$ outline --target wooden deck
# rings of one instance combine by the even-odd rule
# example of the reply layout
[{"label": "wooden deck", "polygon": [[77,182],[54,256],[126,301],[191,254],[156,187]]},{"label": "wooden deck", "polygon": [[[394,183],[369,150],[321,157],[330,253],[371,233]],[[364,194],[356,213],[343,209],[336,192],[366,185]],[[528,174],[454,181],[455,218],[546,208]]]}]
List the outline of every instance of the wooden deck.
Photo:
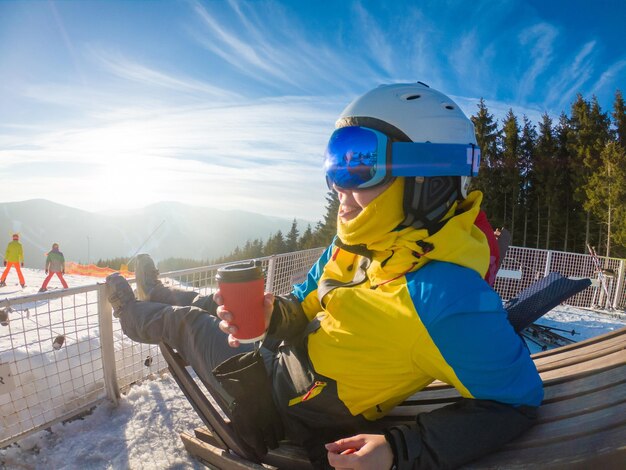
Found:
[{"label": "wooden deck", "polygon": [[[532,355],[544,383],[545,396],[536,425],[520,438],[509,444],[500,451],[463,467],[468,469],[575,468],[590,468],[600,465],[605,470],[626,468],[626,327],[588,340]],[[302,450],[287,443],[268,454],[263,465],[251,463],[224,449],[238,449],[237,437],[218,414],[211,417],[215,410],[185,369],[182,359],[163,344],[162,349],[173,373],[184,391],[209,428],[196,429],[194,436],[184,432],[181,437],[188,451],[200,459],[219,469],[272,469],[297,470],[310,468]],[[444,383],[434,383],[426,389],[412,396],[380,422],[384,424],[413,421],[416,414],[433,410],[460,399],[456,390]],[[197,392],[189,391],[195,387]]]}]

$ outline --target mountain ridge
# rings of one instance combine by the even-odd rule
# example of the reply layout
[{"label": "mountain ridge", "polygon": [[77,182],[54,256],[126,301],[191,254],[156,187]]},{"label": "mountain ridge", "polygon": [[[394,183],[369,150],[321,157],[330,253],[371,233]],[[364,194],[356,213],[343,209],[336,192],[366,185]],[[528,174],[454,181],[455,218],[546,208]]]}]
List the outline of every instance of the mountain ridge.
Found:
[{"label": "mountain ridge", "polygon": [[[237,246],[243,246],[247,240],[260,239],[264,241],[272,234],[280,230],[286,235],[294,220],[239,210],[225,210],[207,207],[189,205],[173,201],[163,201],[138,209],[111,210],[99,212],[91,212],[57,203],[46,199],[31,199],[23,201],[0,203],[0,255],[4,256],[4,248],[11,239],[11,233],[18,232],[24,249],[26,267],[41,267],[53,242],[58,242],[66,260],[84,263],[119,257],[130,257],[138,251],[150,253],[156,261],[170,257],[189,258],[207,260],[229,253]],[[307,224],[315,225],[312,221],[296,219],[300,233],[306,229]]]}]

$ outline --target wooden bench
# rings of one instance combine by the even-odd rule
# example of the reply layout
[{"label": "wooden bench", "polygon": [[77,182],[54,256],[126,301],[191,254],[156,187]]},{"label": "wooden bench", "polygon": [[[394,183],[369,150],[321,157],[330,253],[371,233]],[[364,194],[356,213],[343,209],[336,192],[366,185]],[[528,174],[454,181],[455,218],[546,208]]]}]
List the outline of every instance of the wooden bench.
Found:
[{"label": "wooden bench", "polygon": [[[626,468],[626,327],[588,340],[532,355],[544,383],[545,396],[536,425],[521,437],[497,452],[464,467],[475,469],[498,468],[589,468],[593,465],[602,465],[602,470]],[[224,417],[189,373],[182,358],[163,343],[161,348],[175,378],[208,427],[195,430],[194,435],[182,433],[181,438],[188,451],[202,461],[223,470],[240,469],[279,469],[290,470],[311,469],[303,450],[286,442],[266,456],[261,466],[234,454],[244,455],[237,438]],[[459,396],[454,388],[436,381],[424,390],[412,396],[381,420],[381,425],[413,421],[416,414],[433,410],[458,400]]]}]

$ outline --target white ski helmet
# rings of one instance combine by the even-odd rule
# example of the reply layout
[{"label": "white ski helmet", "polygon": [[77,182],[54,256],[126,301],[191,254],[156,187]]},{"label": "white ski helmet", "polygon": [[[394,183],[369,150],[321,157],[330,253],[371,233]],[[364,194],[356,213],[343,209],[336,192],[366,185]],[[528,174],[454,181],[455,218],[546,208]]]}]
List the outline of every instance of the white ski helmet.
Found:
[{"label": "white ski helmet", "polygon": [[[421,82],[381,85],[356,99],[345,108],[336,123],[336,128],[351,126],[360,126],[374,129],[385,134],[391,141],[424,143],[477,145],[474,126],[456,103],[444,94]],[[416,173],[415,178],[407,177],[404,198],[405,220],[401,225],[422,228],[435,229],[454,201],[466,198],[471,176],[451,176],[425,177]]]}]

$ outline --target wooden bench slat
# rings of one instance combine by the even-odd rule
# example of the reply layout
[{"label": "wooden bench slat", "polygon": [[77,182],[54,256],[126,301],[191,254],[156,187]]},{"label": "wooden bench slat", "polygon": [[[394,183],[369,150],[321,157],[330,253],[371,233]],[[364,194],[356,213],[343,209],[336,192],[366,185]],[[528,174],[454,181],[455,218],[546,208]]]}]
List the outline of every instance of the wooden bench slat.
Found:
[{"label": "wooden bench slat", "polygon": [[[588,386],[581,391],[582,383],[577,386],[566,383],[562,388],[563,394],[559,396],[551,394],[547,395],[540,410],[539,422],[561,419],[592,411],[599,407],[617,405],[626,399],[626,366],[615,373],[602,375],[601,374],[587,381],[593,383],[593,388]],[[419,400],[405,402],[394,409],[388,417],[382,418],[382,422],[408,421],[412,421],[417,414],[430,411],[447,405],[452,402],[424,403]]]},{"label": "wooden bench slat", "polygon": [[534,360],[539,372],[542,372],[558,368],[585,361],[611,353],[619,350],[626,349],[626,337],[617,337],[609,339],[606,343],[598,343],[585,348],[573,350],[567,354],[554,355],[542,358],[538,358]]},{"label": "wooden bench slat", "polygon": [[222,447],[218,436],[208,428],[204,427],[194,428],[194,433],[195,437],[207,443],[217,447]]},{"label": "wooden bench slat", "polygon": [[574,377],[580,375],[591,375],[595,371],[604,369],[626,363],[626,348],[610,353],[603,356],[597,357],[577,363],[565,366],[558,369],[550,370],[540,373],[541,378],[544,382],[548,382],[552,379],[561,379],[564,377]]},{"label": "wooden bench slat", "polygon": [[[621,349],[602,356],[592,357],[577,363],[566,365],[557,369],[549,370],[539,373],[544,383],[544,390],[550,386],[556,386],[563,382],[569,382],[576,379],[624,364],[626,364],[626,349]],[[429,387],[416,393],[407,399],[409,403],[416,400],[422,402],[433,403],[450,402],[458,399],[459,395],[457,391],[452,387],[447,385],[434,388]]]},{"label": "wooden bench slat", "polygon": [[[303,449],[287,441],[283,441],[278,449],[270,450],[265,460],[267,465],[279,468],[285,468],[291,470],[311,470],[312,467]],[[194,431],[196,437],[202,441],[214,446],[215,438],[214,434],[206,428],[196,428]]]},{"label": "wooden bench slat", "polygon": [[626,380],[604,388],[599,389],[587,394],[577,394],[571,398],[545,403],[540,406],[537,423],[540,424],[550,421],[566,419],[578,415],[595,411],[599,409],[615,406],[626,401]]},{"label": "wooden bench slat", "polygon": [[527,469],[531,468],[573,470],[577,469],[586,470],[599,466],[602,470],[623,470],[626,462],[626,426],[620,427],[590,434],[575,440],[547,444],[542,446],[523,448],[506,448],[463,467],[463,469]]},{"label": "wooden bench slat", "polygon": [[275,467],[253,463],[223,449],[212,445],[197,438],[183,431],[180,436],[187,451],[203,461],[215,466],[221,470],[277,470]]},{"label": "wooden bench slat", "polygon": [[573,396],[586,394],[597,390],[601,390],[612,384],[623,383],[626,379],[626,365],[623,364],[618,366],[599,371],[592,375],[585,375],[571,378],[570,380],[560,380],[544,384],[544,404],[572,397]]},{"label": "wooden bench slat", "polygon": [[622,403],[599,409],[593,412],[585,413],[564,419],[560,419],[542,423],[538,423],[523,436],[515,441],[512,445],[516,448],[522,448],[533,446],[546,445],[554,441],[573,441],[580,437],[615,427],[626,427],[626,401]]}]

